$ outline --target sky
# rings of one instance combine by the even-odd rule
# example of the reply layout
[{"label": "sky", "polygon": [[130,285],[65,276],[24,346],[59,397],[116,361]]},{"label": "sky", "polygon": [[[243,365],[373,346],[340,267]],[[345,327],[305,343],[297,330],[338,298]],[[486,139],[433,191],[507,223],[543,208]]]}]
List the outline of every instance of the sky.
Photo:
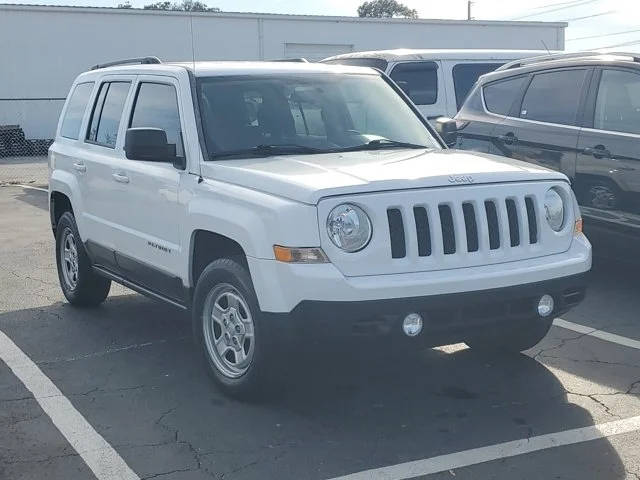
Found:
[{"label": "sky", "polygon": [[[608,48],[617,51],[640,52],[640,0],[474,0],[472,4],[472,18],[487,20],[567,21],[569,25],[565,35],[567,50],[578,50]],[[204,0],[210,6],[219,8],[223,11],[297,14],[353,16],[357,15],[357,6],[365,0]],[[467,18],[467,0],[399,0],[404,4],[417,10],[419,18],[462,19]],[[0,0],[3,3],[43,3],[55,5],[113,6],[124,0],[48,0],[41,2],[34,2],[27,0]],[[131,0],[133,7],[141,7],[156,0]]]}]

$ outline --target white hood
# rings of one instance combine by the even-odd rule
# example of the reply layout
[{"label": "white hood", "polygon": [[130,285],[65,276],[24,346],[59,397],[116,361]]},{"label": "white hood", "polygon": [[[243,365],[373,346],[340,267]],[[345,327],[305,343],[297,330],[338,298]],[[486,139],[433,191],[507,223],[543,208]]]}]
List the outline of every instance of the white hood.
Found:
[{"label": "white hood", "polygon": [[203,163],[202,177],[234,184],[314,205],[323,197],[366,192],[447,186],[466,184],[498,183],[556,179],[567,180],[564,175],[535,165],[503,157],[480,153],[451,150],[382,150],[303,155],[288,155],[251,159],[210,161]]}]

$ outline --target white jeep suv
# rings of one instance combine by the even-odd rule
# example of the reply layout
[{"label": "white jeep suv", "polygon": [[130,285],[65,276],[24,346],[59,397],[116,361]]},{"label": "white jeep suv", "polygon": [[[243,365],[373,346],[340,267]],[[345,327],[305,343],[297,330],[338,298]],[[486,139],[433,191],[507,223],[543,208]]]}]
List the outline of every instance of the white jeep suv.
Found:
[{"label": "white jeep suv", "polygon": [[56,240],[57,265],[63,293],[73,305],[94,306],[106,299],[111,281],[192,312],[194,336],[211,374],[229,394],[255,394],[278,369],[272,365],[280,354],[299,340],[355,335],[384,335],[390,343],[406,348],[464,341],[474,347],[522,350],[534,345],[547,333],[553,318],[583,300],[586,274],[591,265],[591,246],[583,234],[580,214],[566,176],[543,168],[505,158],[448,150],[404,93],[383,74],[371,68],[298,63],[232,62],[163,63],[152,57],[96,66],[75,80],[61,115],[55,141],[50,149],[50,217]]}]

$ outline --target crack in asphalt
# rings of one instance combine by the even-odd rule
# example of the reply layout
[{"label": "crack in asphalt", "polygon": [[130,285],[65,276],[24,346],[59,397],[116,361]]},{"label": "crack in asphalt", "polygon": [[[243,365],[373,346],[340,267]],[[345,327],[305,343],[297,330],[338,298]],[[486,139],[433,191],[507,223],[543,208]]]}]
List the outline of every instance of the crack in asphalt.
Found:
[{"label": "crack in asphalt", "polygon": [[76,457],[80,454],[73,452],[75,453],[71,453],[60,455],[55,455],[49,456],[45,458],[40,459],[18,460],[2,460],[2,463],[6,465],[25,464],[44,463],[58,459],[70,457]]}]

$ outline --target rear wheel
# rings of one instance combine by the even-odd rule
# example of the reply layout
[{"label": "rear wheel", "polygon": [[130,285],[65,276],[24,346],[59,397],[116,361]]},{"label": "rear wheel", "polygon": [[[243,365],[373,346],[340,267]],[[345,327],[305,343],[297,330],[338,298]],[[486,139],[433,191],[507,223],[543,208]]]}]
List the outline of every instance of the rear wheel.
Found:
[{"label": "rear wheel", "polygon": [[235,259],[226,258],[213,261],[204,270],[197,282],[193,305],[193,327],[195,340],[201,351],[208,371],[217,384],[228,394],[236,397],[251,398],[266,392],[268,376],[273,372],[272,365],[275,352],[267,332],[263,329],[262,316],[248,271]]},{"label": "rear wheel", "polygon": [[64,295],[71,304],[79,306],[97,306],[105,300],[109,293],[111,282],[95,273],[92,269],[91,262],[80,239],[75,219],[72,213],[66,211],[57,223],[56,232],[56,256],[59,281]]},{"label": "rear wheel", "polygon": [[537,344],[545,337],[552,325],[552,319],[535,319],[527,323],[516,326],[512,326],[502,329],[497,328],[485,333],[480,334],[466,340],[466,342],[471,348],[489,351],[498,351],[515,353],[530,349]]}]

